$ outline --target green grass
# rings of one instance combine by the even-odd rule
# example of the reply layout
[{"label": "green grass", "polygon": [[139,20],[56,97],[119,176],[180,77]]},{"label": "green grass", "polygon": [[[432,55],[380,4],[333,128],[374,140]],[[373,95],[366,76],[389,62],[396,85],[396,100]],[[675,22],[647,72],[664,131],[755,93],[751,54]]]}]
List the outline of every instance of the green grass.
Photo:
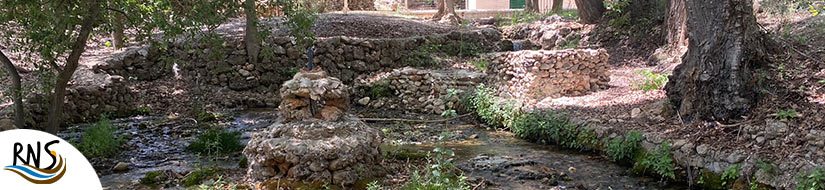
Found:
[{"label": "green grass", "polygon": [[640,90],[647,92],[651,90],[655,90],[663,88],[668,81],[668,77],[667,74],[655,74],[650,70],[646,69],[644,70],[640,70],[634,71],[642,77],[642,79],[634,82],[633,81],[632,85],[635,89]]},{"label": "green grass", "polygon": [[199,135],[194,139],[192,140],[187,148],[187,150],[194,152],[199,153],[206,155],[221,155],[233,153],[241,150],[244,148],[240,141],[240,132],[229,132],[224,130],[216,129],[211,129]]},{"label": "green grass", "polygon": [[725,172],[721,175],[722,186],[732,185],[734,181],[738,179],[740,176],[739,171],[741,170],[741,166],[737,164],[725,168]]},{"label": "green grass", "polygon": [[102,157],[115,155],[120,151],[119,147],[123,139],[116,135],[117,129],[107,117],[103,116],[100,120],[85,130],[77,147],[85,156],[90,158],[95,157]]},{"label": "green grass", "polygon": [[428,164],[423,170],[414,172],[411,178],[400,188],[403,190],[470,190],[471,186],[462,174],[456,174],[457,167],[452,164],[455,153],[451,150],[439,147],[434,149],[428,158]]}]

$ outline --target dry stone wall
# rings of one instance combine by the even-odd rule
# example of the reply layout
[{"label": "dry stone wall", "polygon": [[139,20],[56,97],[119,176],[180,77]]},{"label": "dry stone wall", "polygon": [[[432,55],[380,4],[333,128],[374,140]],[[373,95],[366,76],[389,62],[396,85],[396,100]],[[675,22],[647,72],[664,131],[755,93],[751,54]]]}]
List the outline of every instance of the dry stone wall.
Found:
[{"label": "dry stone wall", "polygon": [[[95,71],[117,75],[140,80],[152,80],[171,75],[175,67],[183,77],[200,77],[201,81],[239,91],[252,90],[258,92],[272,92],[278,90],[282,82],[291,78],[294,71],[306,64],[306,50],[297,48],[290,37],[272,36],[263,44],[259,64],[248,63],[242,39],[238,37],[226,37],[221,45],[202,43],[177,43],[162,51],[155,47],[146,46],[128,50],[110,58],[103,64],[95,66]],[[378,71],[384,68],[399,68],[410,64],[402,60],[418,47],[430,43],[442,44],[457,43],[461,41],[479,43],[479,47],[494,47],[501,39],[501,33],[494,29],[480,29],[471,31],[455,31],[444,34],[404,38],[368,39],[345,37],[331,37],[318,39],[315,44],[313,63],[325,69],[329,75],[340,79],[346,84],[351,84],[357,75]],[[490,48],[485,51],[494,51]]]},{"label": "dry stone wall", "polygon": [[[129,88],[124,85],[121,77],[113,77],[101,85],[86,85],[72,86],[68,87],[63,108],[63,119],[65,123],[70,123],[91,122],[97,119],[104,114],[112,116],[127,115],[136,110],[135,97]],[[29,115],[34,123],[29,123],[35,126],[42,126],[41,123],[45,123],[49,112],[49,108],[51,104],[51,99],[41,94],[35,94],[27,100]]]},{"label": "dry stone wall", "polygon": [[407,67],[406,68],[394,70],[387,79],[391,89],[395,91],[400,99],[403,108],[420,111],[439,114],[445,110],[451,108],[459,102],[459,94],[466,91],[472,91],[476,85],[483,81],[487,74],[461,70],[434,70],[418,69]]},{"label": "dry stone wall", "polygon": [[609,66],[607,61],[609,56],[605,49],[571,49],[569,50],[549,50],[523,51],[500,53],[495,55],[490,72],[492,76],[488,80],[496,87],[500,94],[506,97],[540,100],[546,97],[558,97],[568,95],[576,96],[607,88],[609,80],[608,68]]}]

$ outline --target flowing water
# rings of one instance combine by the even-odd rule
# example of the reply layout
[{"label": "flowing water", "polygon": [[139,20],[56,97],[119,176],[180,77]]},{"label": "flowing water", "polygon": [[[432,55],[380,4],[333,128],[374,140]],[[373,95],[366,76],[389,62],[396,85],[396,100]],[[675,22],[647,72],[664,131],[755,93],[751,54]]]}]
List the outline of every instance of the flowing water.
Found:
[{"label": "flowing water", "polygon": [[[471,183],[476,184],[485,183],[487,189],[686,189],[678,186],[664,186],[655,179],[630,175],[627,168],[615,165],[598,156],[560,150],[554,146],[533,144],[516,138],[507,132],[488,130],[478,126],[456,122],[445,128],[443,124],[419,125],[385,122],[387,123],[369,123],[370,126],[380,128],[388,133],[383,149],[388,155],[403,152],[422,155],[438,146],[450,148],[456,153],[456,165],[463,170]],[[235,172],[228,179],[241,180],[245,169],[238,166],[239,155],[207,160],[184,149],[190,140],[203,130],[193,119],[170,118],[163,116],[139,116],[112,121],[126,141],[121,152],[116,156],[103,159],[97,158],[91,160],[99,174],[104,187],[108,189],[131,189],[138,184],[138,180],[150,171],[165,171],[182,175],[201,165],[214,165]],[[241,131],[243,144],[248,143],[250,134],[262,130],[278,120],[274,112],[263,110],[239,111],[230,119],[218,124],[232,131]],[[58,135],[70,141],[77,141],[82,131],[90,125],[80,125],[69,128]],[[112,166],[118,162],[129,163],[131,169],[124,173],[112,172]],[[454,135],[443,141],[434,140],[444,131],[449,131]],[[166,188],[184,188],[176,185],[167,185]]]}]

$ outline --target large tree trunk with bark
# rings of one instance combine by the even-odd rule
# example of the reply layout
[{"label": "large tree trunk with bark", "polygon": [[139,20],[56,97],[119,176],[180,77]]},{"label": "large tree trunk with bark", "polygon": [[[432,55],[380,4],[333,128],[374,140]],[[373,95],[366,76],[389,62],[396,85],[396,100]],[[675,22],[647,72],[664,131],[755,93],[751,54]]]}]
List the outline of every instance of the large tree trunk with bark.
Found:
[{"label": "large tree trunk with bark", "polygon": [[245,0],[244,6],[246,19],[246,24],[244,41],[245,41],[248,59],[249,63],[253,64],[257,64],[260,47],[260,40],[258,37],[258,30],[257,28],[258,20],[256,12],[255,0]]},{"label": "large tree trunk with bark", "polygon": [[4,66],[7,71],[7,73],[10,77],[12,84],[9,91],[11,93],[14,105],[15,117],[14,122],[17,128],[23,128],[25,124],[25,118],[24,105],[22,99],[22,89],[21,78],[19,74],[17,69],[4,53],[0,50],[0,61]]},{"label": "large tree trunk with bark", "polygon": [[555,12],[559,12],[563,10],[563,0],[553,0],[552,3],[551,7],[551,11]]},{"label": "large tree trunk with bark", "polygon": [[686,0],[670,0],[669,2],[667,16],[665,21],[667,33],[667,44],[671,52],[669,53],[680,52],[682,48],[687,46],[686,19],[686,10],[685,4]]},{"label": "large tree trunk with bark", "polygon": [[689,35],[688,40],[688,49],[683,58],[683,63],[676,68],[665,88],[668,98],[683,120],[688,123],[699,120],[713,120],[727,122],[740,119],[744,115],[757,103],[758,93],[756,70],[768,63],[768,48],[767,43],[771,43],[771,39],[761,31],[754,16],[750,0],[686,0],[687,31]]},{"label": "large tree trunk with bark", "polygon": [[447,21],[452,24],[457,24],[460,19],[456,13],[455,10],[455,0],[436,0],[438,10],[436,14],[432,17],[432,20],[439,21]]},{"label": "large tree trunk with bark", "polygon": [[601,18],[606,9],[604,6],[604,0],[575,0],[576,5],[578,12],[580,18],[582,23],[589,24],[597,23]]},{"label": "large tree trunk with bark", "polygon": [[58,74],[57,79],[54,85],[54,91],[51,97],[52,101],[45,131],[54,134],[57,132],[59,127],[62,123],[63,107],[65,96],[67,86],[78,66],[80,57],[85,50],[87,41],[96,21],[99,16],[100,1],[91,1],[89,8],[89,14],[84,17],[81,26],[79,34],[73,44],[71,52],[66,61],[65,66]]}]

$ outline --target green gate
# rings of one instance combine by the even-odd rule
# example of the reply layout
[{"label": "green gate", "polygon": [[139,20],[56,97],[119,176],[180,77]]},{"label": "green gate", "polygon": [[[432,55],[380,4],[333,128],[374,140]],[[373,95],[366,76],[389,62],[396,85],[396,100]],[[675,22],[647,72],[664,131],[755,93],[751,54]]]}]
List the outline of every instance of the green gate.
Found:
[{"label": "green gate", "polygon": [[510,9],[523,9],[525,6],[525,0],[511,0],[509,1],[510,7],[509,5]]}]

